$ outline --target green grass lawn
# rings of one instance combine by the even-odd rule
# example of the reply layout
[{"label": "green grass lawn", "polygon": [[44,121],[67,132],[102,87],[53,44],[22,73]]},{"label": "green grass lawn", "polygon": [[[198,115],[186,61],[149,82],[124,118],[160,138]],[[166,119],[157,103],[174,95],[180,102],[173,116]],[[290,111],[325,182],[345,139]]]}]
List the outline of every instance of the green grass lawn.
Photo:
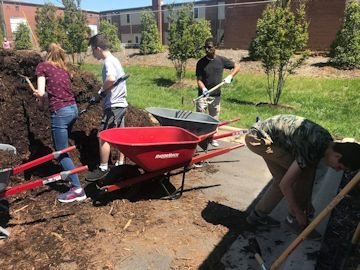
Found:
[{"label": "green grass lawn", "polygon": [[[222,87],[221,120],[227,120],[238,117],[242,119],[232,125],[244,128],[250,127],[258,115],[263,119],[276,114],[294,114],[306,117],[320,124],[327,129],[337,138],[354,137],[360,141],[360,79],[326,79],[306,77],[289,77],[280,100],[280,105],[286,105],[291,108],[284,106],[270,107],[266,105],[255,105],[269,100],[266,91],[266,75],[238,74],[231,85]],[[186,77],[186,82],[193,81],[192,86],[174,87],[175,79],[175,69],[166,67],[156,67],[126,66],[126,73],[131,75],[127,82],[128,90],[128,102],[132,105],[140,108],[153,107],[160,107],[187,110],[196,110],[192,100],[197,94],[194,72],[189,71]],[[84,64],[81,69],[95,73],[100,80],[101,64]]]}]

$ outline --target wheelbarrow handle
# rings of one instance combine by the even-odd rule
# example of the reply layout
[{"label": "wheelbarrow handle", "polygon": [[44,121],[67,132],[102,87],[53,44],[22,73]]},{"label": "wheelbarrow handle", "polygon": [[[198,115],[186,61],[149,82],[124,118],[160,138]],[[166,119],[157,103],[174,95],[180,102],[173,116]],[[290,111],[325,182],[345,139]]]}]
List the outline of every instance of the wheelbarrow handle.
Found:
[{"label": "wheelbarrow handle", "polygon": [[[222,82],[213,87],[209,90],[208,91],[207,95],[213,92],[226,83],[223,81]],[[195,102],[200,99],[204,97],[205,95],[203,94],[197,97],[198,98],[193,99],[193,102]]]},{"label": "wheelbarrow handle", "polygon": [[76,149],[76,146],[71,146],[64,149],[57,151],[54,152],[47,155],[31,161],[18,166],[12,169],[12,175],[15,175],[28,169],[36,166],[51,160],[57,158],[62,154],[66,153],[75,149]]},{"label": "wheelbarrow handle", "polygon": [[229,124],[237,121],[241,119],[238,117],[239,118],[235,118],[231,120],[225,121],[219,123],[218,126],[221,126]]},{"label": "wheelbarrow handle", "polygon": [[65,171],[40,179],[32,181],[31,182],[12,187],[0,193],[0,198],[1,198],[13,195],[17,193],[31,189],[45,185],[51,183],[62,180],[65,180],[69,175],[81,172],[88,169],[88,166],[81,166],[71,170]]}]

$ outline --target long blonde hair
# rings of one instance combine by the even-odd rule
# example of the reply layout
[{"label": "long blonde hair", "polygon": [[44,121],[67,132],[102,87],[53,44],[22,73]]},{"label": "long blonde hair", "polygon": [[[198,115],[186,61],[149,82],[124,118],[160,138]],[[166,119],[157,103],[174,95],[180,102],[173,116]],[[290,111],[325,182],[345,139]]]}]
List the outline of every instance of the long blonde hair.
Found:
[{"label": "long blonde hair", "polygon": [[66,56],[65,52],[58,43],[52,43],[48,45],[47,54],[45,58],[46,62],[48,62],[67,71],[69,71],[68,70],[65,63]]}]

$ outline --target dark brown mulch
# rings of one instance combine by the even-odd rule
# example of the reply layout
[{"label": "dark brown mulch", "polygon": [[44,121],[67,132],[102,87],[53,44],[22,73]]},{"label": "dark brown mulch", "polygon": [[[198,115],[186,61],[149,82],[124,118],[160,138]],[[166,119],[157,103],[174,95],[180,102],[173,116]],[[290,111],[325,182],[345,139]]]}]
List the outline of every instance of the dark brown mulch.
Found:
[{"label": "dark brown mulch", "polygon": [[[360,221],[360,185],[357,185],[333,210],[328,224],[323,243],[319,254],[316,254],[317,260],[316,270],[356,270],[360,264],[360,245],[351,246],[351,240],[357,226]],[[355,174],[355,172],[344,174],[341,182],[340,191],[352,179]]]}]

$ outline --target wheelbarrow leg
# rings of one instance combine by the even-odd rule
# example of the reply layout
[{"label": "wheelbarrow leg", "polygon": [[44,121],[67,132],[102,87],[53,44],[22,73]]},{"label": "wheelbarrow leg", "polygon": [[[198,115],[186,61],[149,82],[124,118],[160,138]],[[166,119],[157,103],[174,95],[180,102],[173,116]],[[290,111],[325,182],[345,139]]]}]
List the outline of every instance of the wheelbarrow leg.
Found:
[{"label": "wheelbarrow leg", "polygon": [[[167,194],[168,195],[162,198],[164,199],[169,199],[171,200],[178,199],[182,196],[184,188],[185,179],[185,175],[187,170],[186,169],[187,166],[186,165],[183,169],[182,177],[182,181],[181,186],[172,193],[170,193],[164,184],[162,180],[161,183],[161,185]],[[168,172],[165,177],[166,177],[166,180],[169,180],[170,177]]]}]

